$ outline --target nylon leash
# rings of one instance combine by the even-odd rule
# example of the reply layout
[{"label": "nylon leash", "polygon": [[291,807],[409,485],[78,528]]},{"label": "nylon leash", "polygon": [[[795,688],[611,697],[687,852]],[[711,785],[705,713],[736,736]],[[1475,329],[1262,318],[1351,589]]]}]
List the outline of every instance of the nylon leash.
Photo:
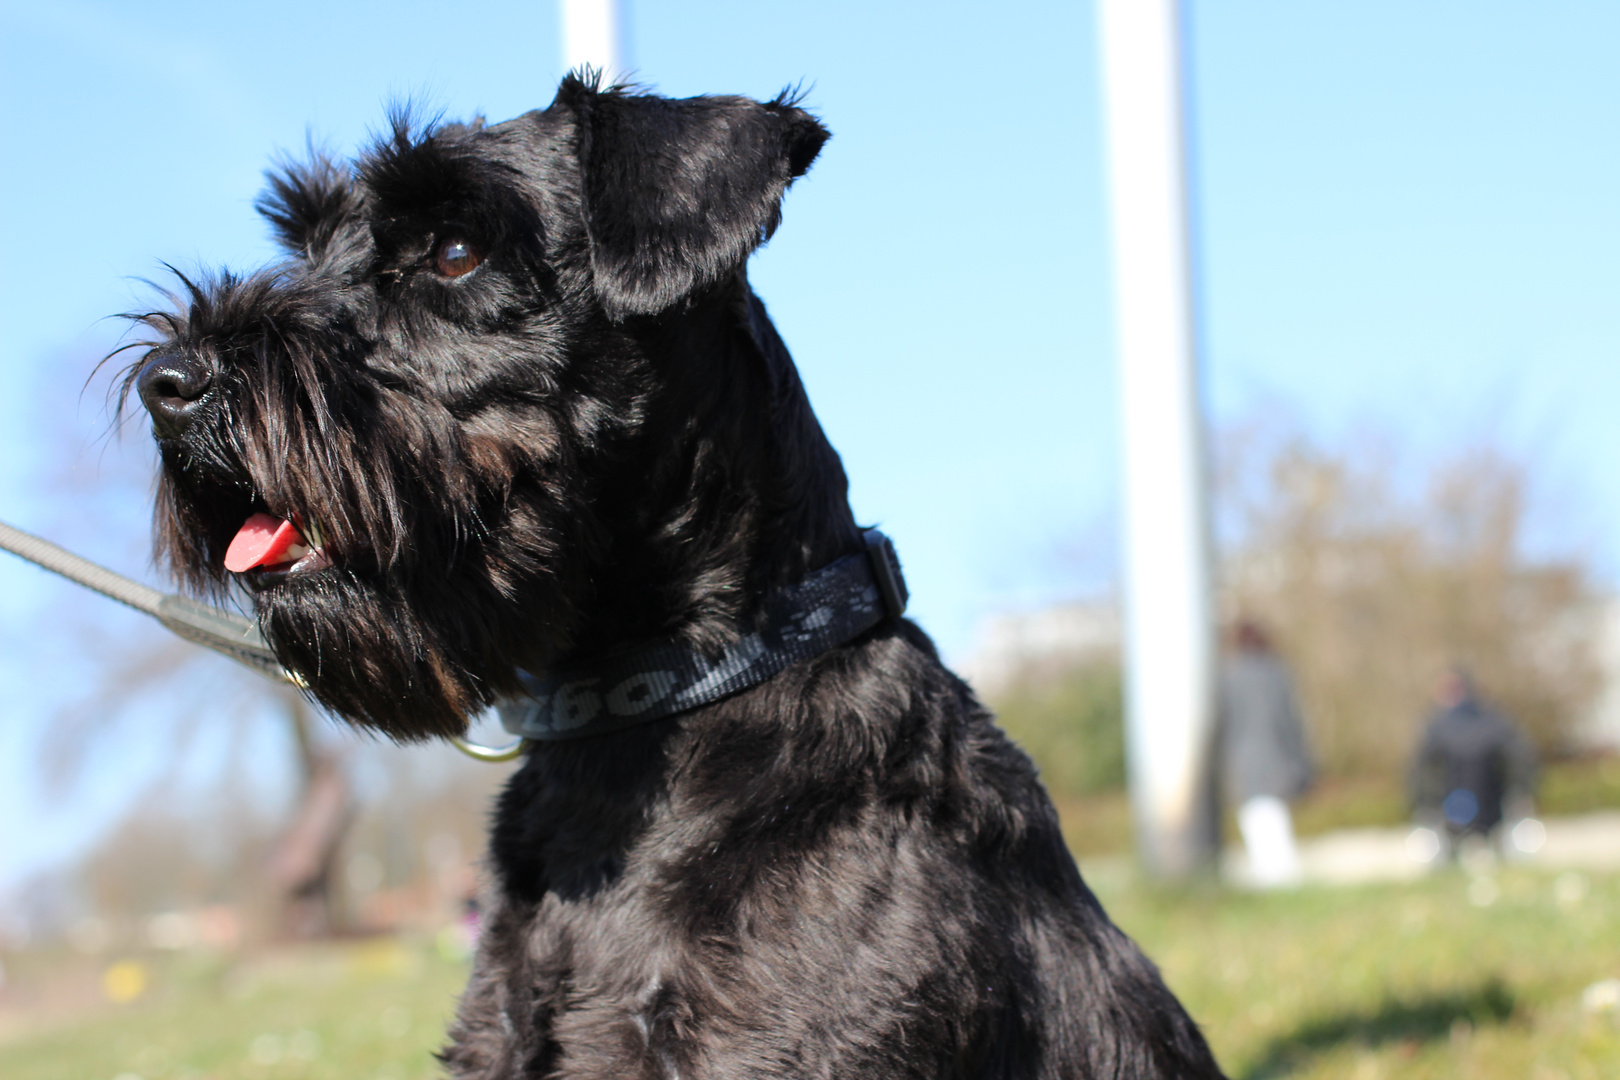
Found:
[{"label": "nylon leash", "polygon": [[[175,594],[163,592],[75,554],[43,538],[0,522],[0,548],[48,571],[152,617],[183,639],[218,652],[271,680],[305,688],[301,679],[281,666],[253,621],[237,614]],[[521,739],[506,747],[488,747],[457,737],[450,737],[456,747],[477,760],[492,762],[511,760],[521,754],[526,741]]]}]

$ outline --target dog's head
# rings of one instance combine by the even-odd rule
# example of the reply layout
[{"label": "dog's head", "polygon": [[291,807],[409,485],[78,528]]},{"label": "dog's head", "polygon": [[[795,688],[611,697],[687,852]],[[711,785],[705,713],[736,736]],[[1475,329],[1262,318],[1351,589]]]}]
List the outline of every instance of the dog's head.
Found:
[{"label": "dog's head", "polygon": [[728,581],[724,545],[746,531],[738,477],[710,459],[742,412],[740,378],[756,401],[781,392],[784,374],[769,363],[739,368],[737,328],[759,357],[780,349],[742,277],[745,259],[777,226],[781,195],[817,155],[827,131],[791,101],[712,97],[670,100],[566,78],[552,107],[497,125],[442,125],[414,134],[405,121],[348,167],[320,157],[276,171],[260,204],[289,257],[250,276],[219,275],[187,286],[175,309],[138,317],[159,334],[124,380],[150,411],[163,463],[154,522],[158,551],[187,586],[217,595],[244,586],[279,657],[332,711],[405,739],[464,731],[467,717],[514,686],[517,668],[536,669],[615,634],[666,632],[681,604],[734,595],[749,583]]}]

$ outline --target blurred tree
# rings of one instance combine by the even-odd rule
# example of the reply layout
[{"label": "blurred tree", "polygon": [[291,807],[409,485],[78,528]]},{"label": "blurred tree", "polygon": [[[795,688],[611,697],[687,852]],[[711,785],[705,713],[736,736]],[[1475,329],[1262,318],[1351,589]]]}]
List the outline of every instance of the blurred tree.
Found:
[{"label": "blurred tree", "polygon": [[[263,885],[265,856],[277,825],[239,794],[221,787],[208,801],[206,814],[175,806],[156,789],[146,792],[82,860],[71,877],[77,880],[86,909],[110,923],[111,935],[122,944],[141,939],[141,924],[150,916],[222,903],[242,907],[250,925],[268,914],[256,899],[257,888]],[[229,831],[231,843],[219,843],[220,834]]]},{"label": "blurred tree", "polygon": [[1588,642],[1595,606],[1588,568],[1578,555],[1531,555],[1524,546],[1532,499],[1530,467],[1497,449],[1481,446],[1452,455],[1426,471],[1409,470],[1376,441],[1331,449],[1296,432],[1261,423],[1233,429],[1222,441],[1217,499],[1223,542],[1221,597],[1225,615],[1255,617],[1270,628],[1296,674],[1312,740],[1326,771],[1340,775],[1405,770],[1435,681],[1447,663],[1461,662],[1473,670],[1486,694],[1529,732],[1545,753],[1556,753],[1597,690],[1599,672]]},{"label": "blurred tree", "polygon": [[357,810],[343,754],[317,738],[310,705],[296,693],[277,688],[297,750],[299,787],[294,810],[270,858],[270,881],[283,902],[282,928],[299,937],[316,937],[340,928],[341,919],[335,893],[335,868],[340,846]]},{"label": "blurred tree", "polygon": [[[1542,536],[1559,530],[1535,489],[1536,472],[1529,463],[1490,445],[1473,445],[1421,468],[1407,466],[1386,440],[1359,438],[1329,446],[1273,415],[1233,426],[1220,435],[1215,503],[1220,555],[1220,607],[1224,618],[1253,617],[1268,627],[1295,674],[1315,754],[1325,773],[1341,776],[1404,776],[1438,676],[1452,661],[1467,664],[1490,699],[1522,725],[1548,758],[1567,750],[1567,734],[1592,703],[1602,677],[1591,645],[1600,601],[1580,552],[1532,552],[1525,537],[1533,520]],[[1005,730],[1032,755],[1055,796],[1074,796],[1123,785],[1124,758],[1118,661],[1091,654],[1027,665],[987,696]]]}]

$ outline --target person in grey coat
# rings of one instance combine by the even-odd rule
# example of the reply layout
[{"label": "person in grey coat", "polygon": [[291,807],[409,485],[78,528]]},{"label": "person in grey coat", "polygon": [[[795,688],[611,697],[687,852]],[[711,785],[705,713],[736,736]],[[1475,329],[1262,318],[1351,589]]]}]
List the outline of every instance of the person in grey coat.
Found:
[{"label": "person in grey coat", "polygon": [[1234,806],[1248,857],[1251,882],[1263,888],[1297,884],[1301,871],[1288,802],[1307,791],[1315,776],[1289,669],[1273,649],[1264,630],[1252,620],[1241,620],[1233,629],[1231,646],[1221,666],[1217,720],[1217,747],[1224,795]]}]

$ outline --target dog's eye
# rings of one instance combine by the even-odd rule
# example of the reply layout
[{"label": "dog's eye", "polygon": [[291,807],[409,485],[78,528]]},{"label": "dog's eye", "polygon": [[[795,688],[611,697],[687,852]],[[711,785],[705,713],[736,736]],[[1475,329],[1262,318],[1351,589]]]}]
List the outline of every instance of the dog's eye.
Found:
[{"label": "dog's eye", "polygon": [[477,267],[481,261],[479,253],[470,245],[459,238],[452,237],[439,241],[434,256],[434,268],[440,276],[451,278],[465,275]]}]

